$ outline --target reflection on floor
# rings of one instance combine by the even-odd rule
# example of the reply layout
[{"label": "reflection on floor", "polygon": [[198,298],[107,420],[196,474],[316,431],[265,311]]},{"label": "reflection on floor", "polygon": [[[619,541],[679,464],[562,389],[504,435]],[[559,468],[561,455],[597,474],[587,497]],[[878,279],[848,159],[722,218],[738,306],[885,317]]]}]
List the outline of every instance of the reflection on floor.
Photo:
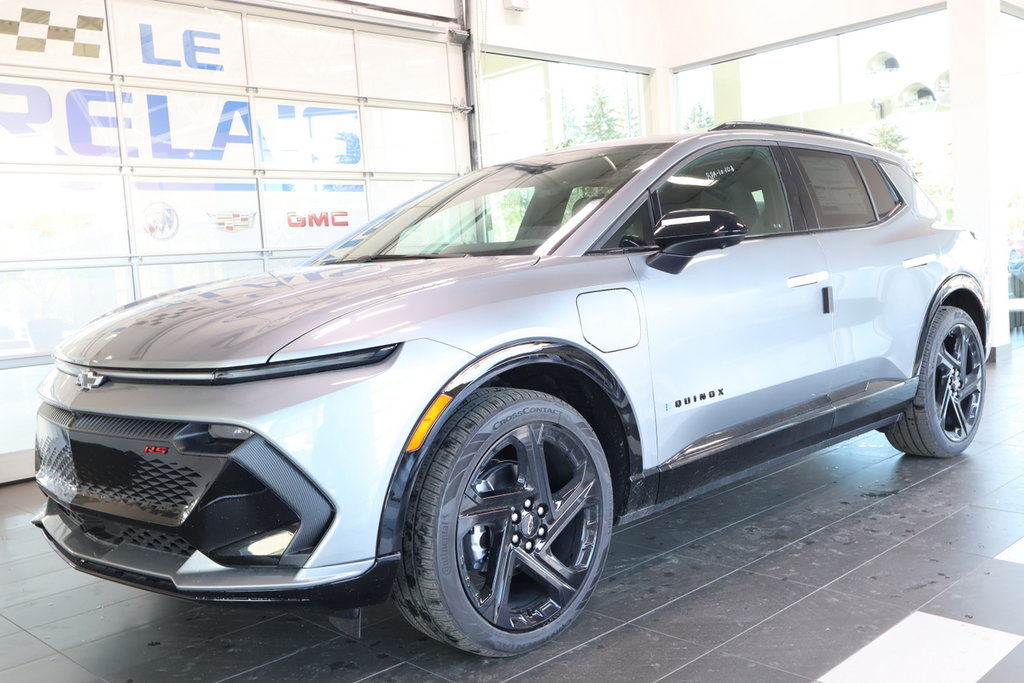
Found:
[{"label": "reflection on floor", "polygon": [[1024,660],[1024,351],[1013,362],[992,368],[984,425],[967,455],[949,461],[901,457],[876,433],[803,458],[785,468],[694,501],[616,531],[605,576],[581,620],[561,638],[539,651],[513,659],[483,659],[459,653],[416,632],[388,605],[367,610],[361,641],[337,632],[326,615],[307,610],[197,605],[101,581],[68,569],[29,523],[42,498],[32,483],[0,488],[0,681],[318,680],[343,681],[556,679],[666,681],[1020,681]]}]

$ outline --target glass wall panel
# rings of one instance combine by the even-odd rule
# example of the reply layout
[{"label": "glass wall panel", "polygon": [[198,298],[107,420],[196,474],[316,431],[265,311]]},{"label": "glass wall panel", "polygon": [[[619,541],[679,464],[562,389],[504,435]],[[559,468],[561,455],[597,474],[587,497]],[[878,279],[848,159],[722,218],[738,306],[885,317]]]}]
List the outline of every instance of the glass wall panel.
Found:
[{"label": "glass wall panel", "polygon": [[948,17],[943,10],[677,73],[674,78],[678,130],[701,130],[730,120],[753,120],[821,129],[855,136],[902,155],[911,162],[921,183],[951,217],[952,193]]},{"label": "glass wall panel", "polygon": [[115,92],[112,86],[15,78],[0,75],[0,163],[120,164],[115,105]]},{"label": "glass wall panel", "polygon": [[370,97],[442,103],[451,103],[448,76],[447,53],[445,45],[370,33],[360,33],[357,39],[359,59],[359,75],[362,95]]},{"label": "glass wall panel", "polygon": [[396,207],[438,185],[437,181],[421,180],[370,180],[369,204],[371,216],[377,216]]},{"label": "glass wall panel", "polygon": [[83,175],[29,173],[0,173],[0,242],[4,260],[76,258],[127,255],[129,251],[123,183],[121,176],[95,174]]},{"label": "glass wall panel", "polygon": [[133,210],[132,222],[138,254],[160,254],[256,250],[261,248],[256,180],[154,178],[136,178],[130,182]]},{"label": "glass wall panel", "polygon": [[114,11],[116,15],[114,41],[118,56],[119,71],[127,75],[223,84],[245,84],[246,76],[241,14],[216,9],[186,6],[149,0],[114,0]]},{"label": "glass wall panel", "polygon": [[262,185],[265,210],[264,227],[268,249],[321,248],[334,241],[352,233],[368,220],[365,183],[359,182],[322,182],[305,180],[287,181],[266,180]]},{"label": "glass wall panel", "polygon": [[363,148],[359,112],[356,106],[266,99],[261,98],[255,102],[255,112],[258,129],[258,147],[261,167],[277,169],[354,171],[363,169]]},{"label": "glass wall panel", "polygon": [[263,271],[263,261],[247,260],[233,261],[145,265],[139,267],[140,288],[141,296],[145,297],[173,289],[235,277],[256,274]]},{"label": "glass wall panel", "polygon": [[163,166],[252,168],[253,164],[253,133],[248,99],[240,95],[199,94],[180,91],[128,88],[122,95],[125,118],[126,153],[131,163]]},{"label": "glass wall panel", "polygon": [[103,0],[75,0],[75,2],[58,5],[47,3],[40,9],[37,3],[3,2],[0,6],[0,20],[7,28],[0,36],[0,62],[15,65],[92,72],[109,72],[110,66],[107,32],[108,26]]},{"label": "glass wall panel", "polygon": [[494,163],[574,144],[642,135],[647,130],[646,99],[646,76],[639,73],[485,53],[481,61],[482,75],[480,121],[484,163]]},{"label": "glass wall panel", "polygon": [[456,172],[452,114],[404,109],[366,107],[363,111],[365,120],[365,134],[367,145],[373,152],[367,154],[367,169],[379,172],[443,173],[452,174]]},{"label": "glass wall panel", "polygon": [[1024,155],[1024,136],[1019,134],[1019,113],[1024,105],[1024,20],[1005,13],[1001,15],[1001,54],[1002,80],[999,87],[1004,130],[1011,134],[1001,135],[1000,142],[1004,152],[996,161],[1004,186],[1008,189],[1007,214],[1009,239],[1008,250],[1008,289],[1010,297],[1010,326],[1014,347],[1024,346],[1024,169],[1020,162]]},{"label": "glass wall panel", "polygon": [[36,389],[51,369],[53,365],[42,365],[0,370],[0,385],[7,389],[0,393],[0,454],[31,448],[34,441],[36,425],[34,417],[40,403]]},{"label": "glass wall panel", "polygon": [[32,356],[51,353],[63,337],[81,325],[116,307],[131,302],[133,297],[130,267],[121,267],[45,269],[0,272],[0,357]]},{"label": "glass wall panel", "polygon": [[345,95],[358,95],[355,64],[353,31],[334,27],[254,16],[250,16],[247,21],[248,38],[259,48],[252,51],[253,84],[259,87]]}]

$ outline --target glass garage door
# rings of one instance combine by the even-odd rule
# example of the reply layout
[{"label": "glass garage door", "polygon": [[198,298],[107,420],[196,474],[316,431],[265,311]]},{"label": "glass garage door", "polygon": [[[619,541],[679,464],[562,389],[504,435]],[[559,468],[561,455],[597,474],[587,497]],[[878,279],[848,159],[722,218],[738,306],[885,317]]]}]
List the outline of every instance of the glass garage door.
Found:
[{"label": "glass garage door", "polygon": [[0,482],[31,476],[36,386],[49,369],[50,354],[65,334],[108,309],[166,289],[292,265],[360,226],[366,219],[470,167],[461,48],[448,40],[454,20],[333,5],[309,3],[310,13],[288,12],[231,2],[163,2],[156,0],[8,0],[0,4],[0,294]]}]

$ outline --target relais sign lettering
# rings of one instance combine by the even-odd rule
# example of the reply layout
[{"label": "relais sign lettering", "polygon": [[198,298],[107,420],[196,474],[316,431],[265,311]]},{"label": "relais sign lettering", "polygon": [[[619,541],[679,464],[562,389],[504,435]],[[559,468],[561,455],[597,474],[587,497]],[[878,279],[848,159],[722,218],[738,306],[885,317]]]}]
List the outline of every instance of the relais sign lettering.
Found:
[{"label": "relais sign lettering", "polygon": [[[238,165],[251,166],[253,145],[257,146],[260,160],[268,165],[280,164],[321,167],[351,167],[363,161],[357,109],[265,101],[257,102],[256,111],[252,112],[248,101],[221,95],[125,90],[120,95],[127,158],[156,161],[177,160],[191,163],[231,161]],[[0,78],[0,147],[9,161],[69,161],[78,156],[82,161],[118,160],[116,93],[110,88],[45,85]]]},{"label": "relais sign lettering", "polygon": [[[0,147],[5,161],[80,163],[120,163],[122,153],[117,130],[122,131],[125,157],[129,162],[180,165],[251,167],[254,153],[264,167],[361,169],[362,153],[358,109],[260,98],[251,105],[246,96],[187,92],[188,90],[125,88],[0,78]],[[124,73],[243,84],[245,71],[241,48],[240,23],[227,12],[202,17],[211,20],[213,31],[186,27],[198,18],[186,7],[157,12],[151,3],[120,3],[118,40]]]}]

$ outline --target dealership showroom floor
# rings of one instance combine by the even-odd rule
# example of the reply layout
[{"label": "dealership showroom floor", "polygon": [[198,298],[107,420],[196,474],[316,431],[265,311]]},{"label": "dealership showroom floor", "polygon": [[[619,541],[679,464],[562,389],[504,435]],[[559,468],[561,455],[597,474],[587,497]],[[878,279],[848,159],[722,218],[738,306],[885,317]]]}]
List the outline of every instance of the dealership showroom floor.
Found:
[{"label": "dealership showroom floor", "polygon": [[30,523],[42,500],[33,482],[0,487],[0,681],[217,681],[498,680],[761,681],[1021,681],[1024,651],[1024,350],[1009,362],[989,366],[989,390],[982,427],[966,455],[950,460],[903,457],[877,432],[813,453],[784,467],[616,530],[604,578],[584,614],[568,632],[542,649],[514,659],[482,659],[456,651],[413,630],[390,604],[365,610],[360,640],[341,633],[328,615],[310,609],[198,605],[96,579],[69,569]]}]

